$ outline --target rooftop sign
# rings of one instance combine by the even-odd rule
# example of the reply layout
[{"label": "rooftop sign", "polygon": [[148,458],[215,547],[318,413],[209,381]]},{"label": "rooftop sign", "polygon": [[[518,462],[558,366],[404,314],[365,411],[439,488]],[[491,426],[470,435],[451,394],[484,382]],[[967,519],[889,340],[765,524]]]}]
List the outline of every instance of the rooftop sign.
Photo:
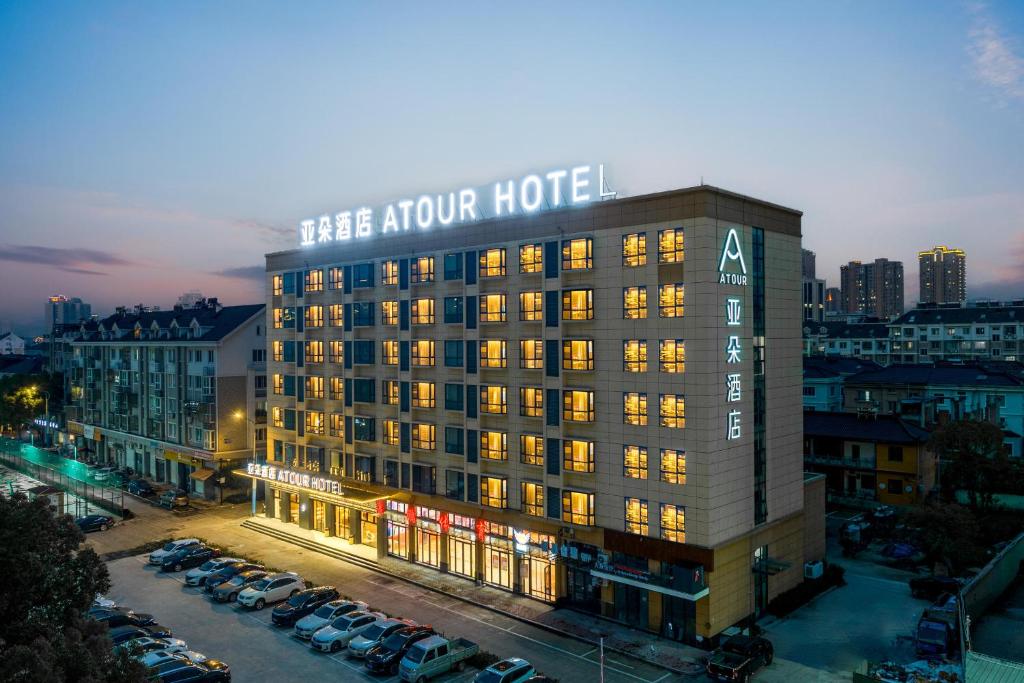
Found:
[{"label": "rooftop sign", "polygon": [[478,188],[466,188],[439,194],[424,194],[415,199],[403,199],[378,208],[362,207],[307,219],[299,223],[299,242],[301,247],[314,247],[319,245],[404,233],[414,230],[422,231],[513,215],[525,215],[547,210],[577,206],[617,196],[614,191],[607,190],[603,164],[556,169],[540,174],[530,174],[518,179],[500,181]]}]

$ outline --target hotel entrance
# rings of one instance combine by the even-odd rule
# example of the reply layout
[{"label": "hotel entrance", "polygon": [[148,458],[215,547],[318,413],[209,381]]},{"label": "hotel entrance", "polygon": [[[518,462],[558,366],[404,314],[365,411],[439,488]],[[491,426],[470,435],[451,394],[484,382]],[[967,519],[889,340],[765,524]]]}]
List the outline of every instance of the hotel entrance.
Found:
[{"label": "hotel entrance", "polygon": [[352,535],[351,531],[350,516],[353,511],[345,506],[336,505],[334,509],[335,519],[335,535],[348,540]]},{"label": "hotel entrance", "polygon": [[377,548],[377,515],[366,511],[360,511],[360,538],[356,540],[364,545]]},{"label": "hotel entrance", "polygon": [[327,518],[326,503],[313,499],[312,503],[313,519],[312,517],[313,529],[326,534],[330,532],[327,522]]},{"label": "hotel entrance", "polygon": [[409,560],[409,528],[407,524],[403,524],[389,519],[387,523],[387,554]]},{"label": "hotel entrance", "polygon": [[284,521],[298,524],[300,510],[299,497],[297,494],[286,494],[288,497],[288,519]]},{"label": "hotel entrance", "polygon": [[520,557],[520,576],[522,592],[531,597],[548,602],[553,602],[556,597],[556,564],[550,558],[532,555]]},{"label": "hotel entrance", "polygon": [[429,529],[417,526],[416,531],[416,562],[433,567],[439,568],[441,559],[440,550],[440,533]]}]

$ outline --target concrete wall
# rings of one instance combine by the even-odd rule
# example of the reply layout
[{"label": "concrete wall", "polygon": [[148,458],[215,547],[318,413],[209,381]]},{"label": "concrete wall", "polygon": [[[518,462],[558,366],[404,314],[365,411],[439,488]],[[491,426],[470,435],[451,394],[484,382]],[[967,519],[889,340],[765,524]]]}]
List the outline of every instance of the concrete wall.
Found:
[{"label": "concrete wall", "polygon": [[804,517],[803,529],[804,535],[804,562],[823,560],[826,556],[826,523],[825,512],[827,495],[826,488],[826,480],[824,475],[814,475],[810,479],[805,474],[803,511]]},{"label": "concrete wall", "polygon": [[974,624],[984,613],[1008,588],[1024,567],[1024,532],[1018,536],[982,569],[964,588],[961,594],[965,611]]}]

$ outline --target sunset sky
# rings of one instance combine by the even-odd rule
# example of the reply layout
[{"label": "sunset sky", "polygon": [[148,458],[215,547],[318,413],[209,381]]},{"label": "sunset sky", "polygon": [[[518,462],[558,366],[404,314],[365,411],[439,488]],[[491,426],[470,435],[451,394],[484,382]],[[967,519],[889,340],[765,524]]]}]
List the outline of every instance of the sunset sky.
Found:
[{"label": "sunset sky", "polygon": [[296,246],[297,222],[316,213],[461,187],[582,162],[603,162],[620,197],[706,183],[804,210],[804,246],[817,252],[819,275],[838,287],[839,263],[884,257],[905,262],[908,303],[917,300],[916,251],[939,243],[964,248],[968,255],[969,297],[1024,297],[1024,3],[886,2],[580,3],[264,3],[258,2],[80,3],[32,1],[0,4],[0,318],[22,333],[38,332],[46,296],[56,293],[82,297],[103,315],[119,304],[171,305],[183,291],[198,289],[229,304],[263,301],[263,254]]}]

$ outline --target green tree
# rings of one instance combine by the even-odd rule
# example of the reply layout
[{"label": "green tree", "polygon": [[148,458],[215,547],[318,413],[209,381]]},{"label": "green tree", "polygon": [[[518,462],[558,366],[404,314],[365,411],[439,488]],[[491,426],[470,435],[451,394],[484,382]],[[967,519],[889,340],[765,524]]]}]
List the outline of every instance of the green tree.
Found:
[{"label": "green tree", "polygon": [[0,423],[4,428],[17,430],[29,422],[42,411],[44,404],[44,397],[38,389],[37,378],[26,375],[17,375],[0,380]]},{"label": "green tree", "polygon": [[87,612],[96,594],[109,590],[110,584],[107,568],[90,547],[80,547],[84,537],[69,515],[54,515],[44,497],[30,501],[20,492],[11,497],[0,497],[0,574],[4,577],[0,600],[0,679],[16,683],[96,682],[133,683],[147,680],[144,668],[124,653],[113,651],[105,625],[88,618]]},{"label": "green tree", "polygon": [[954,501],[957,489],[967,492],[971,509],[990,509],[993,503],[993,494],[1000,491],[1001,487],[1010,475],[1010,467],[1001,429],[995,424],[984,421],[965,420],[947,424],[935,431],[929,441],[930,448],[940,458],[939,467],[940,486],[944,500]]},{"label": "green tree", "polygon": [[910,526],[919,529],[919,538],[926,560],[930,565],[939,562],[944,564],[951,573],[956,574],[975,563],[981,551],[977,544],[980,530],[979,524],[971,511],[959,505],[951,503],[930,503],[912,510],[908,515],[907,521]]}]

